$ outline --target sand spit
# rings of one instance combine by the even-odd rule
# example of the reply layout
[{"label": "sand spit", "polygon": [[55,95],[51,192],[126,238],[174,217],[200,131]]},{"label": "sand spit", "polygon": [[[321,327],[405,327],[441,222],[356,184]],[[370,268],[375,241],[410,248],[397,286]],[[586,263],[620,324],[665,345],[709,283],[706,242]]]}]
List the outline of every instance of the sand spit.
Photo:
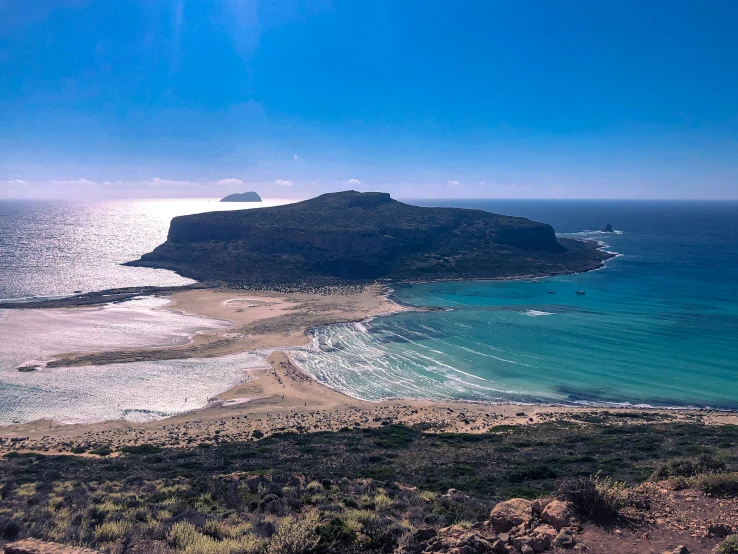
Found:
[{"label": "sand spit", "polygon": [[347,287],[331,294],[323,294],[316,292],[288,292],[243,290],[223,288],[197,289],[186,289],[170,294],[174,304],[167,307],[184,313],[234,322],[231,328],[198,332],[189,344],[163,347],[91,352],[75,352],[56,355],[47,367],[63,367],[159,360],[215,357],[266,348],[306,346],[309,342],[306,333],[311,328],[326,324],[356,322],[376,315],[392,313],[408,309],[387,299],[387,290],[378,284],[364,287]]}]

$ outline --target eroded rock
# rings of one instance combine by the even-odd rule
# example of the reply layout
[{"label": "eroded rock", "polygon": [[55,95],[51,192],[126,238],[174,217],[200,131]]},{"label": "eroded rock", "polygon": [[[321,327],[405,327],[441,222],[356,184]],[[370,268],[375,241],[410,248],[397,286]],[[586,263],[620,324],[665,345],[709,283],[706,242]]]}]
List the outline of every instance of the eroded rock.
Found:
[{"label": "eroded rock", "polygon": [[575,517],[574,513],[565,502],[558,500],[553,500],[545,506],[541,513],[541,519],[552,526],[559,532],[564,527],[570,526]]},{"label": "eroded rock", "polygon": [[532,516],[532,502],[521,498],[515,498],[498,504],[493,508],[490,514],[490,520],[496,532],[501,533],[507,532],[520,525],[528,523]]}]

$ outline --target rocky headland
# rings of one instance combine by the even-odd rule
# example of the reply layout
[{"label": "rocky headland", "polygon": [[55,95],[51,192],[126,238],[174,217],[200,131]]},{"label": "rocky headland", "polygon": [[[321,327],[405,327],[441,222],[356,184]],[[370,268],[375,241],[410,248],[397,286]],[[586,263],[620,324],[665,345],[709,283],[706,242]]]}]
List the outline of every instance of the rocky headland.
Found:
[{"label": "rocky headland", "polygon": [[283,206],[250,210],[208,213],[176,217],[172,221],[166,242],[128,265],[168,269],[200,281],[218,281],[236,284],[346,283],[375,280],[412,281],[463,279],[487,279],[580,272],[597,268],[612,255],[597,249],[595,243],[557,238],[553,228],[548,224],[471,209],[417,207],[394,200],[387,193],[363,193],[347,191],[322,195],[309,200]]}]

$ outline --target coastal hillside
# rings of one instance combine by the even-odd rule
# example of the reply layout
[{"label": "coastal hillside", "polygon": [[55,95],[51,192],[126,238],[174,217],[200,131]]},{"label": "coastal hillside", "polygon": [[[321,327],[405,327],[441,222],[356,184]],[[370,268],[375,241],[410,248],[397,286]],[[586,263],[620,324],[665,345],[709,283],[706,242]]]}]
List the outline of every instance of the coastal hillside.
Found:
[{"label": "coastal hillside", "polygon": [[305,282],[339,282],[377,279],[398,280],[479,279],[585,271],[598,267],[609,255],[596,249],[592,243],[557,239],[552,226],[522,218],[499,215],[479,210],[419,207],[396,201],[387,194],[348,191],[323,195],[306,201],[277,207],[180,216],[172,220],[166,242],[130,265],[170,269],[193,279],[270,284]]}]

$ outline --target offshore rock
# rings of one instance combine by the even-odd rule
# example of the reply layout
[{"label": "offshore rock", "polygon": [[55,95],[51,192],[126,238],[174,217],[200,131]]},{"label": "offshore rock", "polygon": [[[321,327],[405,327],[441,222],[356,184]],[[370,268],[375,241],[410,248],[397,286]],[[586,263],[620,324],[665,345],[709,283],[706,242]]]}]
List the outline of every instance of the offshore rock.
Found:
[{"label": "offshore rock", "polygon": [[227,196],[221,199],[220,202],[261,202],[262,200],[260,196],[256,192],[250,191],[249,192],[239,193],[235,193]]}]

